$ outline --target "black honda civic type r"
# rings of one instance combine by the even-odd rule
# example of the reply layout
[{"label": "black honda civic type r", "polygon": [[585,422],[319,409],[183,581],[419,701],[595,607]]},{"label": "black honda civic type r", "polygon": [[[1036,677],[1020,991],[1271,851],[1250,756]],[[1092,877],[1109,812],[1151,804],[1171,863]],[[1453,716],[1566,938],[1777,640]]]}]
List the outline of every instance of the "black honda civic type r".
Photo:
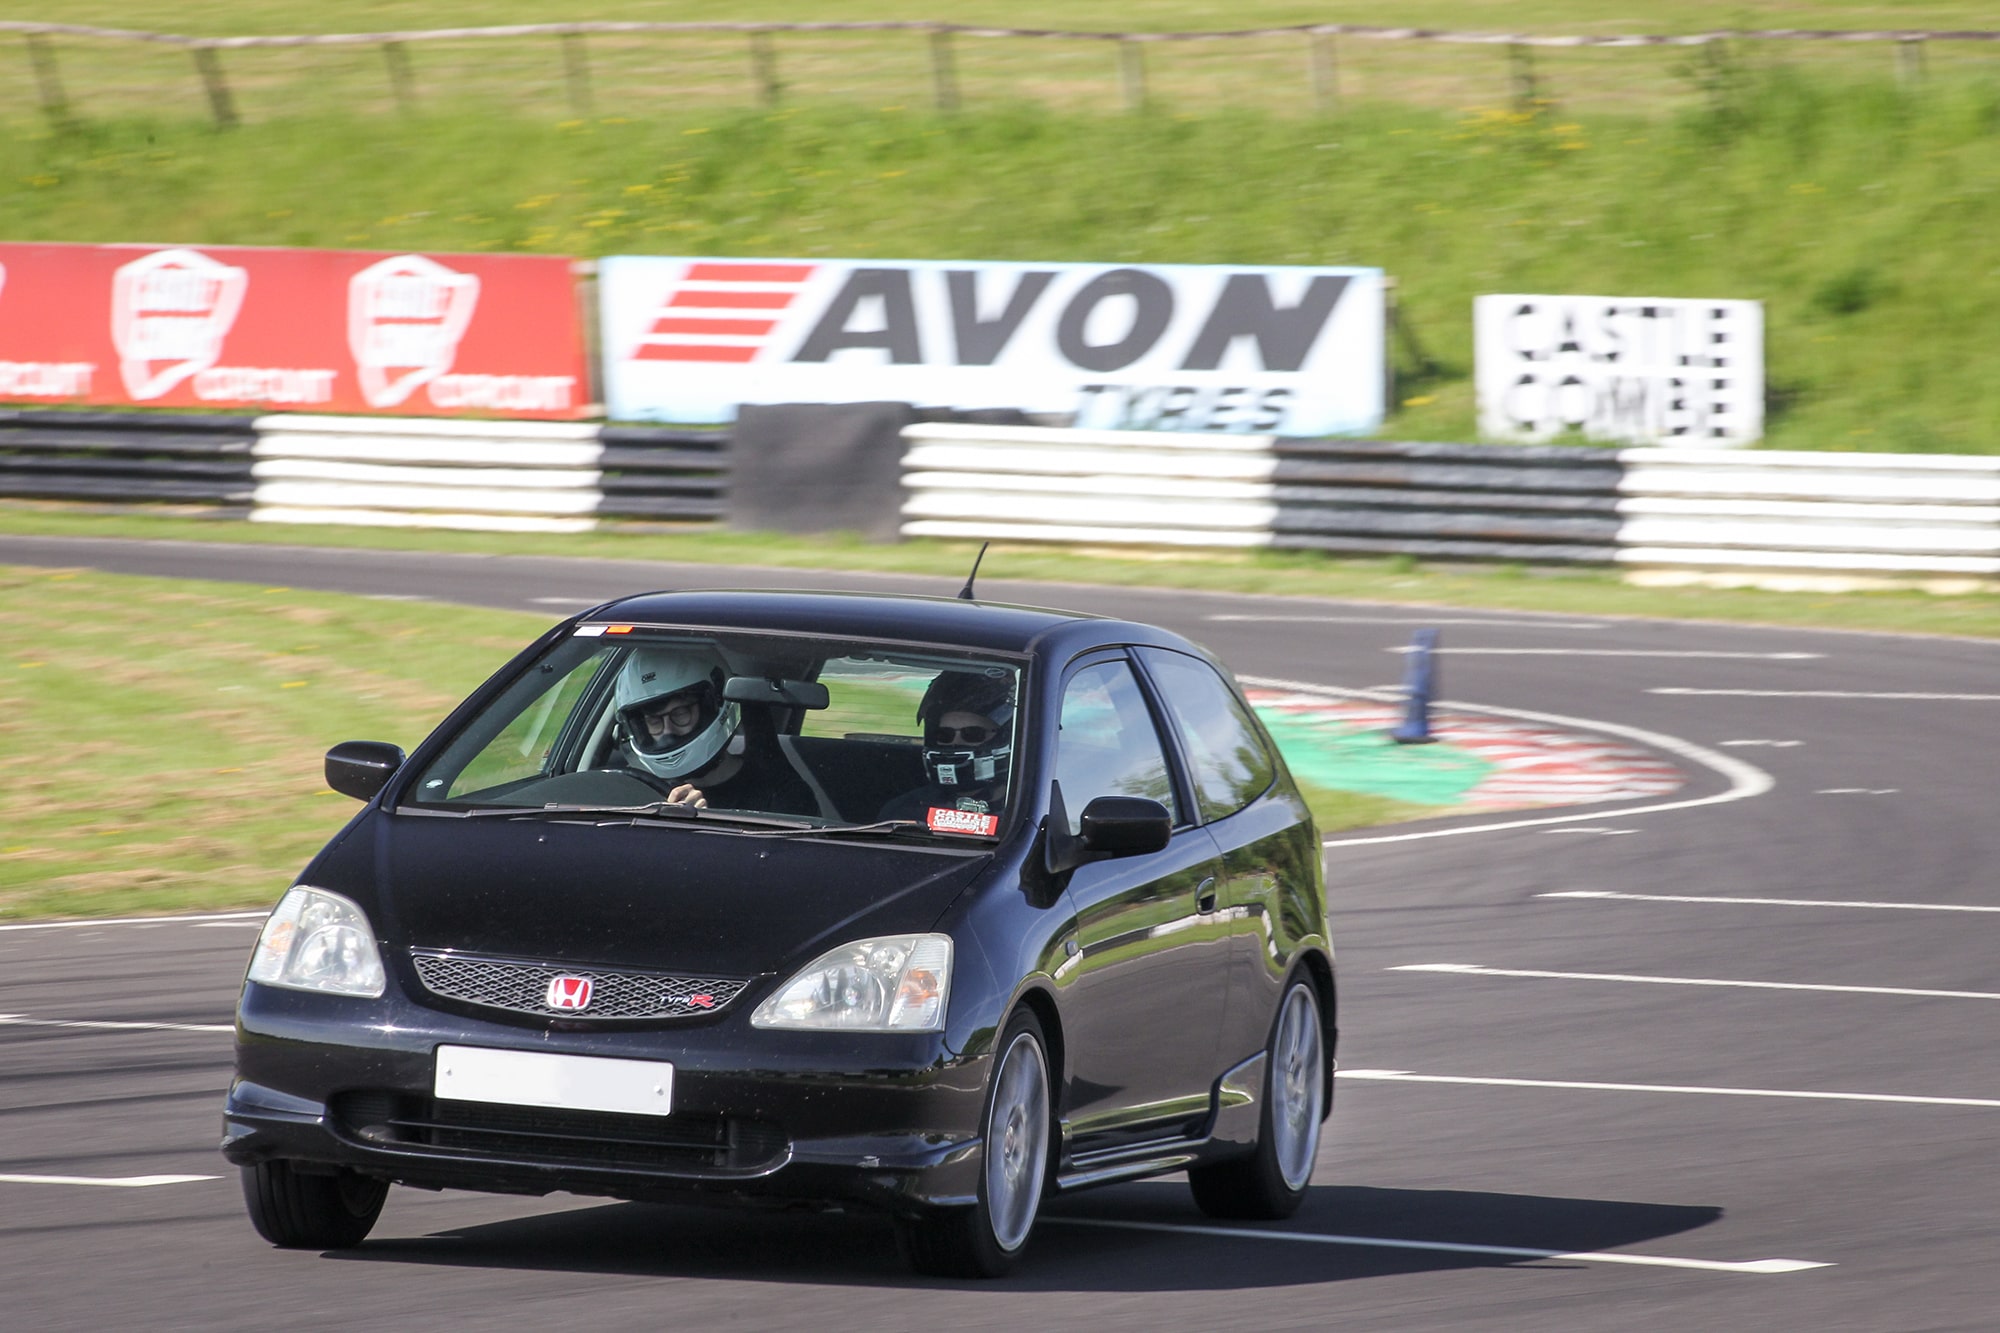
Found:
[{"label": "black honda civic type r", "polygon": [[649,1200],[828,1204],[886,1211],[919,1272],[994,1277],[1015,1264],[1050,1193],[1185,1169],[1199,1207],[1220,1218],[1283,1218],[1305,1197],[1331,1099],[1336,997],[1319,840],[1279,753],[1223,667],[1182,637],[1138,623],[967,600],[721,590],[648,594],[607,603],[554,627],[493,676],[408,757],[388,743],[344,742],[326,755],[327,782],[366,805],[309,865],[265,923],[243,986],[222,1151],[240,1169],[250,1221],[277,1246],[331,1248],[358,1245],[376,1222],[390,1185]]}]

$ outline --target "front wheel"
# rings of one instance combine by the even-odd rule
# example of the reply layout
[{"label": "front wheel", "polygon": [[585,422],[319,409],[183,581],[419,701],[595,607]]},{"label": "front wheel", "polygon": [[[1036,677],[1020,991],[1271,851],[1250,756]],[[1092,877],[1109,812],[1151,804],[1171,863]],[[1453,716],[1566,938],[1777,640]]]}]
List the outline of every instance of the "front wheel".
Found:
[{"label": "front wheel", "polygon": [[1014,1266],[1031,1236],[1048,1171],[1051,1130],[1051,1084],[1043,1032],[1035,1016],[1024,1008],[1011,1017],[1000,1038],[983,1121],[983,1168],[976,1203],[971,1208],[939,1210],[898,1221],[898,1236],[907,1259],[917,1272],[935,1276],[987,1278],[1002,1276]]},{"label": "front wheel", "polygon": [[272,1244],[283,1248],[342,1249],[357,1245],[365,1238],[379,1217],[389,1185],[344,1169],[324,1175],[301,1173],[288,1161],[272,1160],[241,1169],[242,1188],[249,1217],[257,1232]]},{"label": "front wheel", "polygon": [[1300,978],[1290,984],[1280,1005],[1267,1050],[1265,1097],[1257,1145],[1250,1155],[1189,1170],[1188,1177],[1197,1206],[1211,1217],[1250,1220],[1277,1220],[1291,1216],[1303,1201],[1313,1173],[1325,1107],[1326,1056],[1316,994],[1310,983]]}]

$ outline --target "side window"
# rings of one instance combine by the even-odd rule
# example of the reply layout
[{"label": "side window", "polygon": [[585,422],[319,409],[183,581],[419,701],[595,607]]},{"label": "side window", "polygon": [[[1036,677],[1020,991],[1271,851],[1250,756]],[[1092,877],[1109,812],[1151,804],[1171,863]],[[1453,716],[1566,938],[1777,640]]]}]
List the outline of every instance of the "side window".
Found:
[{"label": "side window", "polygon": [[1064,689],[1056,754],[1056,777],[1061,785],[1072,833],[1080,833],[1081,811],[1092,798],[1105,795],[1139,796],[1159,801],[1181,822],[1161,741],[1132,670],[1124,661],[1096,663],[1077,672]]},{"label": "side window", "polygon": [[1159,689],[1173,726],[1187,753],[1203,821],[1214,821],[1243,808],[1270,787],[1275,775],[1274,765],[1254,723],[1227,684],[1207,663],[1181,653],[1143,648],[1142,657]]}]

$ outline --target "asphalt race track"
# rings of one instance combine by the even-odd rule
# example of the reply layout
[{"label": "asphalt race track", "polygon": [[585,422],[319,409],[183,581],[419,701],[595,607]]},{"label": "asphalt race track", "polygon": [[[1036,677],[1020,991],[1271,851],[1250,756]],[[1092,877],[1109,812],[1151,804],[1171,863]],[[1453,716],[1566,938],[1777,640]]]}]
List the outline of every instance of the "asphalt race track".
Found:
[{"label": "asphalt race track", "polygon": [[[1055,1202],[1021,1273],[1006,1282],[957,1286],[907,1276],[880,1219],[395,1191],[372,1240],[346,1254],[280,1253],[249,1230],[233,1175],[215,1152],[234,998],[256,919],[0,927],[0,1326],[35,1329],[320,1327],[1349,1329],[1990,1330],[2000,1321],[2000,828],[1991,787],[2000,732],[2000,643],[1006,583],[993,561],[981,596],[1151,618],[1212,645],[1244,676],[1354,688],[1393,684],[1413,628],[1440,626],[1446,699],[1639,730],[1688,774],[1671,798],[1391,827],[1328,841],[1341,969],[1342,1073],[1312,1199],[1286,1225],[1209,1225],[1173,1177]],[[117,543],[2,537],[0,560],[457,601],[561,615],[615,594],[671,586],[811,586],[955,592],[959,575],[922,578],[182,543]]]}]

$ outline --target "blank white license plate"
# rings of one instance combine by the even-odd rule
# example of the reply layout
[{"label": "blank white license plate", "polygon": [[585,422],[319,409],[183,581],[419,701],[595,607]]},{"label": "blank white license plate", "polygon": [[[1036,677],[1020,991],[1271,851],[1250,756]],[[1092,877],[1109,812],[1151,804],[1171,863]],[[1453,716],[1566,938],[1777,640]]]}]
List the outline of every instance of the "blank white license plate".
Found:
[{"label": "blank white license plate", "polygon": [[444,1045],[437,1048],[434,1095],[443,1099],[562,1109],[665,1116],[671,1112],[673,1069],[670,1063]]}]

